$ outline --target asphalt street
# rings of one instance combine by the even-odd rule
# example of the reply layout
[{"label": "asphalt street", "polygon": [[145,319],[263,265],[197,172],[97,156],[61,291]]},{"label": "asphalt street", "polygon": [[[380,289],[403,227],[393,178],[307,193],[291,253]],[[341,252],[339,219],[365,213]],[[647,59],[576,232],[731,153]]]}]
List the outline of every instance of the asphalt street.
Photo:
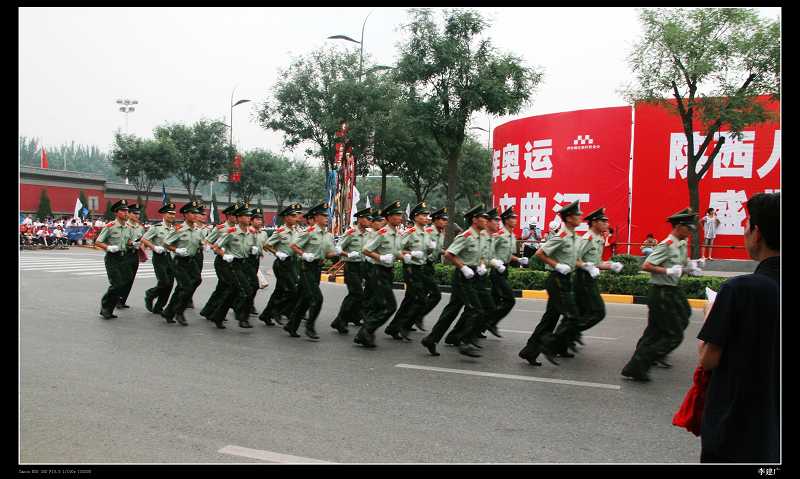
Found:
[{"label": "asphalt street", "polygon": [[[211,254],[207,252],[203,280],[194,297],[195,310],[187,310],[188,327],[168,323],[144,309],[143,292],[155,284],[149,261],[141,268],[128,301],[132,308],[115,312],[120,318],[106,321],[99,317],[99,301],[108,284],[102,265],[103,252],[74,247],[68,251],[25,251],[20,253],[19,462],[24,463],[248,463],[324,461],[338,463],[698,463],[700,439],[670,423],[692,380],[702,311],[695,309],[683,343],[671,356],[673,369],[652,369],[650,383],[631,382],[619,376],[646,324],[646,305],[607,304],[607,318],[590,331],[581,352],[574,359],[563,359],[560,365],[531,366],[516,356],[544,312],[546,301],[518,299],[514,310],[500,325],[503,337],[483,340],[483,357],[474,359],[459,355],[456,349],[440,344],[441,357],[431,357],[418,341],[424,333],[414,332],[412,344],[393,340],[379,329],[376,349],[367,350],[353,343],[354,327],[346,337],[328,327],[347,291],[343,285],[323,283],[324,305],[317,324],[320,341],[291,337],[279,327],[268,327],[252,316],[253,329],[239,329],[231,311],[226,330],[219,330],[197,314],[215,286]],[[256,307],[261,312],[275,286],[269,258],[261,262],[271,284],[257,294]],[[429,330],[450,297],[444,293],[442,302],[424,321]],[[395,290],[399,305],[405,291]]]}]

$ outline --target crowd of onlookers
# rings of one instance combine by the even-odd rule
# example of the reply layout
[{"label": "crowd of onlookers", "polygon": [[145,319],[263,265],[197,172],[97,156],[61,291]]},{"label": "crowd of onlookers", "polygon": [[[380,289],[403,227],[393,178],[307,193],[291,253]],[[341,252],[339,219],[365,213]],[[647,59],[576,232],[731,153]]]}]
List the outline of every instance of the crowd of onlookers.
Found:
[{"label": "crowd of onlookers", "polygon": [[69,239],[69,228],[82,228],[86,233],[85,237],[93,237],[92,232],[97,233],[105,224],[101,216],[94,219],[88,218],[76,218],[65,216],[58,218],[48,217],[43,220],[37,219],[28,214],[19,224],[20,246],[41,246],[45,247],[84,244],[92,240],[74,237],[74,239]]}]

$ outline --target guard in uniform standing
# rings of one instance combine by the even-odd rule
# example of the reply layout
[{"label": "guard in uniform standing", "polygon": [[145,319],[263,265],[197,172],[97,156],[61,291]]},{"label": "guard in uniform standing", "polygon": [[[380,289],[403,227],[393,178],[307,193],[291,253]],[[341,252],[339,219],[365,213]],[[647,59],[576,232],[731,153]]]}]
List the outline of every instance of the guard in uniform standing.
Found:
[{"label": "guard in uniform standing", "polygon": [[651,273],[650,286],[648,294],[648,324],[641,338],[638,342],[633,356],[623,369],[621,375],[637,381],[650,381],[649,370],[653,364],[664,360],[669,353],[679,346],[683,338],[683,332],[688,325],[691,311],[686,294],[679,285],[682,274],[701,275],[701,271],[694,260],[688,261],[686,240],[692,231],[696,230],[697,216],[689,207],[666,218],[674,226],[669,236],[658,244],[644,262],[642,269]]},{"label": "guard in uniform standing", "polygon": [[[154,253],[152,259],[153,267],[158,284],[153,288],[147,290],[145,294],[145,306],[148,311],[160,315],[169,298],[174,282],[173,260],[164,247],[164,241],[174,229],[176,207],[174,203],[168,203],[158,210],[163,216],[162,223],[152,226],[142,238],[142,244],[151,249]],[[152,304],[155,299],[155,305]]]},{"label": "guard in uniform standing", "polygon": [[[221,302],[221,298],[227,296],[227,291],[232,283],[231,271],[229,263],[223,261],[221,255],[215,255],[214,262],[214,267],[218,281],[214,290],[199,314],[209,320],[216,311]],[[242,205],[237,202],[225,208],[222,212],[226,217],[226,222],[214,227],[205,239],[206,244],[212,245],[218,240],[225,230],[236,226],[237,220],[234,214]]]},{"label": "guard in uniform standing", "polygon": [[272,326],[276,323],[282,324],[281,315],[288,317],[296,299],[298,287],[298,270],[294,252],[290,246],[294,241],[298,233],[298,224],[301,220],[302,208],[300,204],[295,203],[287,206],[278,214],[283,220],[283,225],[277,228],[265,243],[264,249],[273,253],[277,257],[273,264],[273,269],[276,279],[275,288],[259,318],[268,326]]},{"label": "guard in uniform standing", "polygon": [[225,329],[223,322],[229,308],[233,309],[240,328],[253,328],[248,319],[251,309],[250,303],[252,283],[250,279],[250,270],[247,264],[248,257],[252,254],[252,234],[249,229],[252,213],[249,204],[245,204],[233,213],[237,216],[237,226],[227,229],[214,244],[213,249],[226,262],[230,264],[232,284],[226,293],[211,319],[219,329]]},{"label": "guard in uniform standing", "polygon": [[290,246],[297,256],[302,259],[300,278],[300,284],[299,299],[289,318],[289,323],[283,328],[293,337],[299,337],[297,331],[304,316],[308,311],[305,333],[310,339],[319,339],[314,327],[323,303],[323,297],[320,287],[320,277],[323,260],[337,257],[333,243],[333,237],[327,230],[329,203],[322,203],[310,209],[307,215],[314,222]]},{"label": "guard in uniform standing", "polygon": [[411,341],[409,334],[414,323],[426,306],[427,295],[425,289],[426,283],[423,277],[427,258],[432,249],[425,229],[428,224],[430,211],[425,202],[420,202],[410,212],[410,217],[414,220],[414,225],[406,229],[400,239],[400,252],[403,259],[403,276],[406,288],[404,298],[393,319],[385,330],[386,334],[398,340]]},{"label": "guard in uniform standing", "polygon": [[398,201],[394,201],[381,211],[381,216],[386,218],[388,224],[377,231],[373,239],[364,246],[364,254],[369,257],[375,262],[373,266],[373,284],[371,292],[373,299],[363,325],[355,337],[354,342],[369,348],[376,347],[374,340],[374,332],[387,321],[397,309],[397,304],[393,293],[394,263],[400,251],[400,237],[397,231],[403,220],[403,212]]},{"label": "guard in uniform standing", "polygon": [[422,345],[427,348],[431,355],[438,356],[436,346],[456,318],[463,307],[464,311],[462,315],[464,321],[457,336],[451,338],[458,344],[460,354],[472,357],[480,357],[475,346],[471,342],[483,324],[484,312],[476,285],[475,273],[480,269],[485,275],[487,270],[480,262],[481,247],[480,234],[486,225],[487,216],[482,203],[465,212],[465,222],[471,226],[458,235],[445,253],[446,257],[455,264],[452,282],[452,290],[450,300],[432,329],[431,333],[422,339]]},{"label": "guard in uniform standing", "polygon": [[139,257],[138,253],[141,243],[141,239],[144,234],[144,228],[139,220],[140,208],[138,204],[128,205],[129,212],[128,217],[128,224],[131,234],[131,245],[130,254],[125,256],[128,270],[128,279],[125,286],[119,303],[117,307],[121,309],[126,309],[131,308],[126,302],[132,288],[139,265]]},{"label": "guard in uniform standing", "polygon": [[168,304],[160,314],[165,318],[167,323],[174,323],[175,321],[184,326],[188,325],[183,314],[190,299],[202,280],[201,274],[195,257],[197,249],[202,247],[203,237],[203,231],[195,224],[195,219],[200,213],[198,202],[193,201],[184,205],[180,210],[185,219],[183,224],[175,228],[173,232],[164,240],[164,244],[167,249],[175,254],[174,261],[174,273],[177,285]]},{"label": "guard in uniform standing", "polygon": [[490,263],[491,268],[490,276],[492,287],[492,296],[496,307],[488,325],[487,330],[497,337],[501,337],[497,325],[513,308],[515,304],[515,297],[508,281],[509,273],[507,267],[511,262],[517,262],[523,266],[528,266],[528,257],[519,257],[514,254],[517,247],[516,238],[513,231],[517,223],[517,216],[512,207],[508,207],[500,216],[503,225],[498,225],[493,237],[493,251]]},{"label": "guard in uniform standing", "polygon": [[576,201],[561,209],[558,213],[564,223],[561,232],[553,235],[536,251],[536,256],[544,262],[550,274],[545,283],[548,296],[546,310],[539,323],[528,340],[527,344],[518,355],[536,367],[542,364],[536,360],[540,353],[544,353],[549,362],[557,365],[556,355],[563,350],[563,343],[567,343],[574,338],[563,335],[558,342],[553,333],[562,314],[564,318],[559,328],[568,332],[578,332],[577,325],[580,321],[572,287],[572,271],[576,268],[579,239],[574,229],[581,224],[579,202]]},{"label": "guard in uniform standing", "polygon": [[336,248],[336,252],[341,256],[344,263],[344,278],[348,293],[342,302],[339,312],[331,324],[332,327],[342,334],[348,334],[347,324],[351,321],[360,324],[362,319],[362,308],[365,300],[364,291],[365,270],[362,250],[365,242],[364,240],[370,224],[371,208],[366,208],[355,212],[357,225],[347,229]]},{"label": "guard in uniform standing", "polygon": [[107,251],[104,258],[105,266],[110,285],[101,300],[101,308],[100,315],[105,319],[118,318],[113,313],[114,309],[119,303],[128,280],[127,255],[131,254],[129,250],[132,234],[127,222],[128,214],[127,200],[122,199],[113,204],[110,209],[116,216],[115,221],[106,224],[95,240],[95,246]]}]

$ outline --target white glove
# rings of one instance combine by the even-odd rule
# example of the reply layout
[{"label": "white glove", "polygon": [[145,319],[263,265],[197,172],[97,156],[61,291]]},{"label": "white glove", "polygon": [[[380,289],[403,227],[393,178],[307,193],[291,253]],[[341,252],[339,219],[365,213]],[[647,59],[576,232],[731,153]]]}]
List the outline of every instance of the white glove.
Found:
[{"label": "white glove", "polygon": [[681,265],[675,265],[671,267],[666,269],[666,274],[669,276],[678,277],[678,278],[682,275],[683,269]]},{"label": "white glove", "polygon": [[560,273],[565,275],[570,273],[573,269],[571,267],[565,264],[560,263],[555,266],[555,270]]},{"label": "white glove", "polygon": [[474,276],[474,272],[469,266],[465,265],[460,269],[466,279],[470,279]]},{"label": "white glove", "polygon": [[257,255],[259,251],[259,250],[258,246],[251,246],[251,254],[253,255]]},{"label": "white glove", "polygon": [[384,255],[380,255],[380,261],[386,265],[386,266],[390,266],[393,264],[394,260],[394,255],[390,254],[386,254]]},{"label": "white glove", "polygon": [[518,262],[523,266],[527,266],[529,263],[529,258],[527,257],[521,257],[523,258],[519,258]]},{"label": "white glove", "polygon": [[491,266],[497,269],[504,265],[504,262],[501,260],[496,258],[491,260],[489,262]]},{"label": "white glove", "polygon": [[592,268],[596,267],[595,266],[595,264],[590,262],[584,262],[581,268],[587,272],[591,272]]},{"label": "white glove", "polygon": [[587,272],[590,274],[591,278],[595,278],[600,275],[600,270],[598,267],[594,266],[592,266],[592,268]]},{"label": "white glove", "polygon": [[485,275],[488,271],[486,267],[481,262],[476,269],[477,274],[480,276],[481,276]]},{"label": "white glove", "polygon": [[165,250],[162,246],[154,246],[153,251],[158,254],[163,254]]},{"label": "white glove", "polygon": [[303,253],[302,255],[302,259],[307,262],[313,262],[315,259],[315,255],[311,253]]},{"label": "white glove", "polygon": [[289,257],[289,255],[283,252],[279,251],[278,250],[275,254],[275,255],[278,259],[282,261]]},{"label": "white glove", "polygon": [[698,268],[699,269],[696,269],[690,270],[688,274],[692,276],[702,276],[702,270]]},{"label": "white glove", "polygon": [[337,245],[335,248],[335,252],[337,256],[341,255],[343,252],[343,251],[341,247]]},{"label": "white glove", "polygon": [[230,254],[224,254],[222,257],[223,260],[229,263],[231,263],[234,259],[234,255]]},{"label": "white glove", "polygon": [[132,247],[135,249],[139,249],[140,245],[140,242],[138,241],[133,241],[132,243]]},{"label": "white glove", "polygon": [[424,258],[425,254],[423,251],[416,250],[411,252],[411,256],[417,259],[421,259]]},{"label": "white glove", "polygon": [[361,256],[360,252],[356,251],[353,251],[347,254],[348,258],[352,259],[357,258]]},{"label": "white glove", "polygon": [[404,263],[409,264],[412,262],[412,255],[410,254],[405,254],[404,253],[403,258]]},{"label": "white glove", "polygon": [[206,251],[210,251],[211,249],[211,245],[207,243],[204,246],[204,250]]},{"label": "white glove", "polygon": [[175,251],[176,254],[183,257],[188,256],[188,250],[185,248],[177,248]]},{"label": "white glove", "polygon": [[611,262],[611,267],[610,265],[611,270],[617,273],[621,272],[624,266],[621,262]]},{"label": "white glove", "polygon": [[505,266],[501,264],[500,266],[496,267],[497,271],[500,273],[505,273],[503,272],[507,269],[506,268]]},{"label": "white glove", "polygon": [[437,242],[433,240],[429,243],[430,248],[435,249],[436,249],[437,245]]},{"label": "white glove", "polygon": [[107,245],[106,251],[110,253],[115,253],[119,251],[120,250],[119,246],[115,245],[109,245],[108,247]]}]

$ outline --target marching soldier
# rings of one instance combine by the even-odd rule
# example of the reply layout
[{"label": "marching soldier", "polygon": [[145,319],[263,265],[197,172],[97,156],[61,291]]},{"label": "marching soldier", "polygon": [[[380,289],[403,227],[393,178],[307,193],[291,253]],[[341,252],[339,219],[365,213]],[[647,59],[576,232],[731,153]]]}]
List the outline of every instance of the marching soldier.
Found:
[{"label": "marching soldier", "polygon": [[139,265],[139,258],[138,253],[140,246],[140,241],[144,233],[144,226],[139,222],[140,206],[136,204],[127,206],[129,210],[128,219],[128,224],[131,234],[131,245],[130,254],[125,256],[126,260],[128,279],[125,286],[119,303],[117,307],[121,309],[127,309],[131,307],[125,303],[132,288]]},{"label": "marching soldier", "polygon": [[414,226],[407,228],[402,235],[400,241],[400,250],[403,260],[403,276],[406,287],[404,298],[394,318],[386,328],[385,333],[398,340],[412,341],[409,337],[410,329],[421,311],[425,308],[427,296],[425,289],[426,284],[423,278],[424,273],[423,269],[431,249],[425,229],[429,221],[428,216],[430,212],[425,202],[421,202],[410,211],[410,215],[414,222]]},{"label": "marching soldier", "polygon": [[351,322],[360,324],[362,317],[362,307],[365,299],[364,290],[365,270],[362,250],[370,223],[371,208],[366,208],[355,212],[357,225],[348,229],[345,233],[336,248],[336,252],[341,256],[344,262],[344,277],[348,292],[342,303],[338,314],[330,325],[341,334],[348,334],[347,323]]},{"label": "marching soldier", "polygon": [[[373,287],[375,283],[375,260],[371,257],[363,253],[363,247],[362,252],[364,259],[365,276],[364,291],[365,303],[362,308],[362,319],[354,319],[359,322],[358,326],[362,326],[374,304],[377,297],[373,292]],[[372,208],[371,223],[371,227],[367,229],[364,242],[364,246],[369,243],[377,237],[377,233],[386,223],[386,219],[380,215],[380,211],[376,208]]]},{"label": "marching soldier", "polygon": [[113,204],[110,209],[115,213],[115,221],[106,224],[99,234],[95,241],[95,246],[106,251],[104,262],[110,285],[101,300],[101,308],[100,315],[105,319],[118,318],[113,313],[114,309],[119,303],[128,280],[127,256],[131,254],[129,247],[132,242],[132,232],[127,222],[128,214],[127,200],[122,199]]},{"label": "marching soldier", "polygon": [[390,318],[397,308],[396,300],[393,293],[394,263],[400,251],[399,236],[397,229],[403,221],[402,212],[399,201],[394,201],[381,211],[381,216],[386,218],[388,224],[377,231],[373,239],[364,246],[363,253],[375,262],[373,266],[373,284],[371,293],[374,297],[363,325],[355,337],[354,342],[369,348],[376,347],[374,340],[374,332]]},{"label": "marching soldier", "polygon": [[517,216],[511,206],[501,214],[502,225],[495,225],[490,222],[492,229],[496,230],[493,235],[492,252],[490,279],[492,284],[492,296],[496,307],[487,330],[497,337],[501,337],[497,325],[513,308],[515,301],[513,291],[508,282],[509,271],[506,266],[512,262],[517,262],[523,266],[528,266],[528,257],[519,257],[514,254],[516,250],[516,238],[513,231],[517,223]]},{"label": "marching soldier", "polygon": [[290,316],[290,322],[283,328],[293,337],[299,337],[297,330],[304,316],[308,312],[305,333],[310,339],[319,339],[314,326],[322,306],[323,296],[320,287],[320,277],[322,264],[325,259],[337,257],[333,244],[333,237],[327,230],[329,203],[322,203],[310,209],[306,216],[314,221],[300,237],[295,240],[290,246],[297,256],[302,258],[300,278],[300,298]]},{"label": "marching soldier", "polygon": [[477,288],[476,273],[487,274],[485,266],[480,263],[481,247],[480,233],[486,226],[487,216],[482,203],[467,211],[464,216],[470,227],[458,235],[445,253],[446,257],[455,264],[450,301],[443,311],[430,334],[422,339],[422,345],[428,349],[431,355],[438,356],[436,345],[444,335],[463,307],[463,325],[452,340],[458,345],[460,354],[472,357],[480,357],[471,341],[482,330],[483,322],[482,318],[485,314]]},{"label": "marching soldier", "polygon": [[[142,238],[142,244],[151,249],[154,253],[152,258],[153,266],[157,280],[157,285],[153,288],[147,290],[145,294],[145,306],[148,311],[160,315],[169,298],[174,282],[173,260],[164,247],[164,241],[174,229],[174,223],[176,208],[174,203],[168,203],[158,210],[163,216],[162,223],[151,227]],[[157,300],[154,306],[152,301]]]},{"label": "marching soldier", "polygon": [[[204,267],[204,251],[206,248],[206,239],[210,231],[209,229],[209,225],[206,225],[206,206],[202,201],[198,201],[199,214],[195,215],[196,220],[195,223],[197,228],[199,228],[202,233],[203,241],[202,245],[197,251],[194,257],[198,265],[198,269],[201,274]],[[188,309],[194,309],[193,296],[190,297],[186,307]]]},{"label": "marching soldier", "polygon": [[251,303],[250,315],[258,315],[254,302],[257,293],[260,288],[258,277],[260,266],[260,261],[264,251],[264,245],[267,239],[266,231],[263,230],[263,209],[259,207],[253,208],[253,214],[251,218],[251,230],[252,236],[251,254],[248,258],[248,262],[250,266],[252,275],[251,279],[253,286],[250,303]]},{"label": "marching soldier", "polygon": [[[699,276],[701,272],[694,261],[688,261],[686,240],[692,231],[696,230],[697,216],[689,207],[672,215],[667,218],[673,227],[669,236],[658,244],[644,262],[642,269],[651,273],[650,286],[648,294],[648,323],[637,345],[633,356],[623,369],[621,375],[637,381],[650,381],[648,372],[653,363],[663,362],[667,355],[681,344],[683,337],[683,332],[688,325],[691,311],[685,292],[678,285],[683,273]],[[669,367],[668,362],[663,365]]]},{"label": "marching soldier", "polygon": [[174,229],[164,241],[165,248],[174,253],[174,273],[177,285],[168,304],[161,314],[165,318],[167,323],[174,323],[176,318],[178,323],[184,326],[188,325],[183,314],[190,299],[202,280],[201,274],[195,256],[198,248],[202,248],[203,235],[202,231],[195,222],[195,218],[201,214],[197,200],[184,205],[180,210],[185,219],[184,223]]},{"label": "marching soldier", "polygon": [[223,322],[229,308],[233,309],[240,328],[253,328],[248,320],[251,310],[250,300],[252,284],[246,259],[252,254],[253,240],[249,227],[253,211],[247,203],[231,214],[237,216],[237,226],[229,228],[223,233],[213,246],[215,253],[222,256],[222,260],[230,264],[232,283],[221,300],[220,305],[213,314],[211,319],[219,329],[225,329]]},{"label": "marching soldier", "polygon": [[[227,295],[227,291],[232,283],[231,272],[229,263],[223,261],[221,255],[215,255],[214,262],[214,267],[218,281],[214,290],[199,314],[209,320],[216,311],[221,302],[221,298]],[[212,246],[221,236],[225,230],[236,226],[237,220],[234,214],[242,205],[237,202],[225,208],[222,212],[226,217],[226,222],[214,227],[205,239],[205,243]]]},{"label": "marching soldier", "polygon": [[572,272],[576,266],[579,239],[574,229],[581,224],[579,202],[576,201],[561,209],[558,213],[564,223],[561,232],[550,237],[545,244],[537,250],[536,256],[544,262],[550,274],[546,281],[548,299],[545,313],[524,348],[519,352],[519,356],[535,366],[542,365],[537,360],[538,355],[543,352],[548,361],[556,365],[555,356],[563,350],[563,345],[574,339],[565,335],[556,338],[553,334],[560,317],[565,316],[557,332],[566,331],[571,334],[576,334],[579,318],[572,288]]},{"label": "marching soldier", "polygon": [[286,316],[291,313],[291,309],[294,305],[298,288],[298,273],[297,264],[294,252],[290,247],[298,234],[298,224],[301,220],[302,206],[295,203],[284,208],[278,215],[283,218],[284,224],[276,229],[263,246],[264,250],[272,252],[277,258],[273,263],[273,269],[276,279],[275,288],[259,318],[268,326],[273,326],[276,322],[282,325],[281,315]]},{"label": "marching soldier", "polygon": [[430,216],[433,226],[429,226],[425,230],[430,249],[430,251],[423,269],[422,279],[426,295],[424,307],[419,311],[417,317],[413,318],[415,327],[421,331],[426,331],[423,322],[424,317],[432,311],[438,304],[442,297],[437,279],[434,265],[440,263],[443,252],[444,240],[449,219],[447,213],[447,208],[445,207],[433,212]]}]

